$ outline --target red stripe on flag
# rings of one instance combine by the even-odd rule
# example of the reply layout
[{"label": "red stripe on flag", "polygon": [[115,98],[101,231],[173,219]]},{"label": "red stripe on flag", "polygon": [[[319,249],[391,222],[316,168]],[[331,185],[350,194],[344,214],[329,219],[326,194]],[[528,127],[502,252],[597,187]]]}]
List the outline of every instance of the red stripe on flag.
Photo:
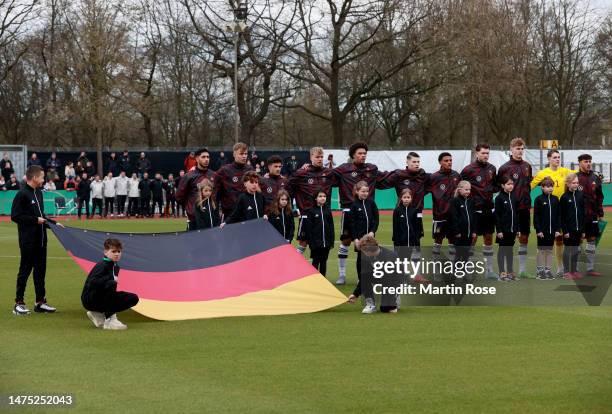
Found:
[{"label": "red stripe on flag", "polygon": [[[172,272],[144,272],[132,270],[121,269],[119,277],[118,290],[136,293],[140,298],[164,301],[199,301],[214,300],[239,296],[247,293],[273,289],[281,285],[316,273],[315,269],[290,245],[286,244],[246,258],[222,265],[186,271]],[[80,267],[89,272],[95,264],[86,260],[76,257],[69,253]]]}]

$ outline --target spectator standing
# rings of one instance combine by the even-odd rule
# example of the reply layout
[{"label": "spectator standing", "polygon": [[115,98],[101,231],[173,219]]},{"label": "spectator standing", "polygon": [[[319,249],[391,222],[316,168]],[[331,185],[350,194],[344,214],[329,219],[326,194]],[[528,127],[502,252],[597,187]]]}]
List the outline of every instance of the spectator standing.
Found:
[{"label": "spectator standing", "polygon": [[64,169],[64,176],[67,178],[75,178],[76,176],[76,172],[72,162],[68,162]]},{"label": "spectator standing", "polygon": [[15,173],[12,162],[10,159],[9,154],[5,152],[1,161],[0,159],[0,170],[1,174],[6,182],[8,183],[10,181],[11,175]]},{"label": "spectator standing", "polygon": [[90,189],[91,183],[85,172],[82,177],[76,177],[77,189],[76,187],[77,194],[77,212],[79,220],[81,216],[82,207],[85,206],[86,219],[90,219],[90,210],[89,206],[90,196]]},{"label": "spectator standing", "polygon": [[121,155],[119,159],[120,169],[126,173],[126,175],[131,176],[132,172],[133,172],[133,168],[130,156],[128,151],[124,150],[122,155]]},{"label": "spectator standing", "polygon": [[34,166],[41,166],[40,158],[39,160],[36,153],[32,153],[30,158],[27,163],[27,167]]},{"label": "spectator standing", "polygon": [[141,152],[139,158],[136,163],[137,172],[139,177],[143,177],[145,173],[149,174],[151,167],[151,163],[144,152]]},{"label": "spectator standing", "polygon": [[184,161],[184,170],[188,172],[195,168],[197,164],[197,161],[195,156],[195,152],[191,151],[187,156]]},{"label": "spectator standing", "polygon": [[113,177],[118,177],[121,170],[120,169],[119,161],[117,157],[115,152],[112,152],[109,157],[107,163],[107,172],[111,172],[113,175]]}]

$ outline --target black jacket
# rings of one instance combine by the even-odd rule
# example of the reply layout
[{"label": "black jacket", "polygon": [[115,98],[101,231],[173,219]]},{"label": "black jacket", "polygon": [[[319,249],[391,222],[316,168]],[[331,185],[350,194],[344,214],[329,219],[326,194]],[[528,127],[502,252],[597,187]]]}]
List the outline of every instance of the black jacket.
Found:
[{"label": "black jacket", "polygon": [[118,276],[120,269],[119,265],[109,259],[105,258],[95,265],[88,275],[84,285],[81,297],[82,304],[86,309],[95,310],[106,303],[108,296],[116,292],[117,283],[114,276]]},{"label": "black jacket", "polygon": [[476,227],[474,211],[474,204],[472,199],[459,196],[452,199],[451,204],[451,217],[450,228],[452,236],[460,235],[460,237],[465,239],[470,238],[472,234],[476,232]]},{"label": "black jacket", "polygon": [[295,225],[293,216],[286,213],[284,208],[279,214],[268,213],[268,220],[277,231],[289,242],[293,239],[295,230]]},{"label": "black jacket", "polygon": [[11,220],[18,224],[18,235],[20,248],[46,247],[47,241],[46,229],[49,228],[48,224],[38,224],[38,217],[46,218],[50,223],[55,223],[55,221],[47,217],[44,212],[44,208],[43,195],[41,189],[35,189],[26,184],[23,189],[19,190],[14,197],[11,210]]},{"label": "black jacket", "polygon": [[153,199],[158,200],[164,199],[163,198],[163,190],[164,184],[162,180],[158,179],[155,179],[150,182],[150,186],[152,194]]},{"label": "black jacket", "polygon": [[423,237],[423,230],[422,219],[418,210],[410,206],[406,207],[402,205],[398,205],[393,212],[393,230],[392,239],[395,246],[420,246],[420,238]]},{"label": "black jacket", "polygon": [[197,229],[205,229],[219,226],[221,222],[220,214],[219,213],[218,208],[213,208],[210,202],[210,198],[203,203],[201,207],[194,205],[195,227]]},{"label": "black jacket", "polygon": [[534,201],[534,217],[533,215],[534,226],[536,233],[543,233],[546,235],[554,235],[555,232],[561,232],[560,219],[559,221],[560,208],[559,201],[557,197],[551,194],[550,195],[540,194]]},{"label": "black jacket", "polygon": [[585,207],[583,193],[578,190],[574,192],[566,192],[561,196],[560,203],[560,215],[561,227],[564,234],[572,232],[581,233],[584,231],[584,227]]},{"label": "black jacket", "polygon": [[140,192],[140,198],[145,199],[150,199],[151,195],[151,180],[143,178],[139,183],[138,185]]},{"label": "black jacket", "polygon": [[240,194],[238,201],[233,211],[225,221],[227,223],[235,223],[264,217],[264,209],[265,205],[263,196],[258,191],[254,194],[244,193]]},{"label": "black jacket", "polygon": [[311,249],[320,248],[326,248],[331,249],[334,245],[334,226],[332,213],[330,208],[326,206],[316,206],[306,211],[306,214],[302,215],[303,221],[302,226],[306,236],[306,238]]},{"label": "black jacket", "polygon": [[374,201],[370,199],[365,200],[355,200],[350,206],[350,210],[348,216],[345,218],[348,220],[347,227],[353,240],[359,239],[370,232],[376,233],[379,223],[379,211]]},{"label": "black jacket", "polygon": [[518,206],[519,204],[517,198],[513,194],[509,194],[501,190],[496,197],[494,203],[494,207],[495,223],[497,232],[510,233],[515,233],[519,231],[518,214]]},{"label": "black jacket", "polygon": [[83,179],[78,183],[77,190],[77,196],[82,200],[89,200],[90,198],[90,192],[91,182],[87,179]]}]

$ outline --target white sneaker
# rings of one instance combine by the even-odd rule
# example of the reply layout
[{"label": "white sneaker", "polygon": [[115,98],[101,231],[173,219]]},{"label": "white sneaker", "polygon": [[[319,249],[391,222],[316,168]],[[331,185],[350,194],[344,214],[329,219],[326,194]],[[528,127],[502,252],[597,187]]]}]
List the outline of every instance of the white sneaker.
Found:
[{"label": "white sneaker", "polygon": [[49,305],[45,302],[40,302],[42,303],[37,303],[34,309],[35,312],[40,313],[52,313],[56,312],[56,308],[53,307]]},{"label": "white sneaker", "polygon": [[99,312],[87,311],[87,315],[96,328],[101,328],[104,326],[105,322],[105,318],[104,314]]},{"label": "white sneaker", "polygon": [[30,311],[24,303],[14,304],[13,313],[15,315],[28,315],[31,313]]},{"label": "white sneaker", "polygon": [[103,327],[103,329],[108,330],[123,330],[127,329],[127,325],[124,324],[119,321],[116,317],[116,315],[112,315],[111,317],[105,319]]},{"label": "white sneaker", "polygon": [[345,276],[339,276],[339,277],[335,283],[337,285],[344,285],[346,283]]},{"label": "white sneaker", "polygon": [[366,304],[362,311],[362,314],[371,314],[376,312],[377,311],[374,300],[370,298],[367,298],[365,302],[366,302]]}]

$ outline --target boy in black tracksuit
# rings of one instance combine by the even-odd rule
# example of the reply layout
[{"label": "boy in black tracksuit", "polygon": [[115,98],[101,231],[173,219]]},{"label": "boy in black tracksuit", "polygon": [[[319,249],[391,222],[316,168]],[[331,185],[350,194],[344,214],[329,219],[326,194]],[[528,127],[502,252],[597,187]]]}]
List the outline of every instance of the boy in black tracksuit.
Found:
[{"label": "boy in black tracksuit", "polygon": [[378,228],[379,222],[379,211],[373,199],[369,198],[369,187],[365,181],[356,182],[354,189],[355,199],[350,205],[348,214],[346,216],[347,223],[345,225],[351,238],[355,243],[355,249],[357,253],[356,270],[357,270],[358,282],[352,294],[349,298],[351,302],[355,301],[361,294],[362,259],[362,255],[358,245],[360,239],[367,234],[374,236]]},{"label": "boy in black tracksuit", "polygon": [[327,197],[325,191],[319,191],[316,197],[316,206],[306,211],[302,216],[302,227],[311,252],[312,265],[324,276],[326,275],[326,269],[327,261],[330,249],[334,246],[334,240],[335,236],[333,219],[331,209],[326,205]]},{"label": "boy in black tracksuit", "polygon": [[249,171],[243,175],[243,181],[246,191],[240,195],[232,213],[225,220],[226,224],[246,221],[261,218],[267,218],[264,212],[265,205],[265,201],[259,190],[259,176],[253,171]]},{"label": "boy in black tracksuit", "polygon": [[575,173],[570,173],[566,178],[566,192],[561,196],[560,203],[560,215],[561,227],[563,234],[564,249],[563,256],[564,267],[566,271],[564,279],[579,279],[583,277],[577,270],[577,263],[580,243],[584,235],[584,226],[585,208],[584,199],[582,191],[578,191],[578,179]]},{"label": "boy in black tracksuit", "polygon": [[497,233],[496,242],[499,246],[497,257],[500,274],[500,279],[504,281],[509,280],[516,280],[513,270],[513,247],[519,230],[518,211],[518,201],[512,193],[515,184],[511,178],[505,176],[500,179],[500,184],[502,188],[495,199],[494,206],[496,233]]},{"label": "boy in black tracksuit", "polygon": [[35,312],[44,313],[54,313],[56,309],[47,304],[45,296],[46,295],[45,284],[47,249],[47,237],[46,230],[49,226],[46,222],[57,223],[45,215],[43,197],[40,187],[44,181],[44,172],[40,166],[29,166],[26,172],[26,182],[22,189],[18,191],[13,200],[11,211],[11,220],[17,224],[20,253],[20,264],[17,278],[15,303],[13,311],[14,315],[26,315],[30,313],[24,302],[24,296],[28,278],[33,269],[36,300]]},{"label": "boy in black tracksuit", "polygon": [[551,270],[552,260],[552,251],[554,243],[556,237],[561,235],[561,230],[559,218],[560,210],[558,198],[552,194],[554,187],[554,182],[548,177],[541,182],[542,192],[534,201],[534,226],[537,237],[537,244],[538,248],[537,257],[537,279],[544,280],[555,279]]},{"label": "boy in black tracksuit", "polygon": [[136,294],[116,290],[118,276],[120,269],[117,263],[121,259],[122,245],[119,240],[110,238],[104,241],[104,258],[93,267],[86,280],[82,291],[81,300],[84,308],[88,310],[87,315],[96,328],[115,330],[123,330],[128,328],[116,318],[116,313],[129,309],[136,305],[140,299]]},{"label": "boy in black tracksuit", "polygon": [[460,181],[455,192],[455,196],[451,202],[450,210],[451,216],[451,221],[450,225],[451,233],[455,238],[456,253],[455,258],[455,262],[461,261],[466,262],[469,260],[469,253],[472,242],[476,236],[476,228],[474,205],[473,201],[470,197],[471,186],[469,182],[465,181]]}]

